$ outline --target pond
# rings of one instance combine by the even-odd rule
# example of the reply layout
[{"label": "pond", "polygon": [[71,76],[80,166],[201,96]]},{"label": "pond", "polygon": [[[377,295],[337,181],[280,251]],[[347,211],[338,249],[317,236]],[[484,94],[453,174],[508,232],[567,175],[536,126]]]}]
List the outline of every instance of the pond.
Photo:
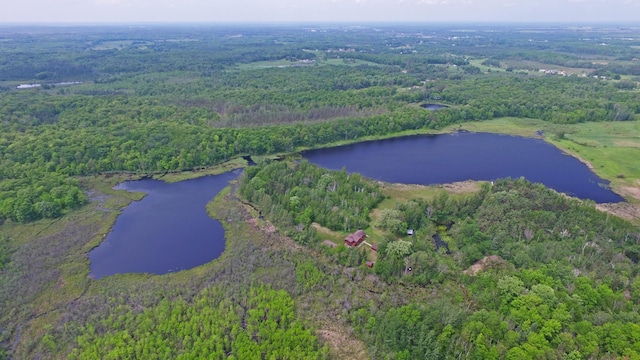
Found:
[{"label": "pond", "polygon": [[421,104],[420,106],[425,109],[428,110],[432,111],[448,108],[448,106],[439,104],[425,103],[427,104]]},{"label": "pond", "polygon": [[619,202],[625,200],[608,188],[608,182],[598,177],[584,164],[541,139],[485,133],[474,133],[458,132],[453,134],[435,135],[420,135],[357,143],[350,145],[306,151],[302,155],[311,162],[329,169],[339,170],[345,167],[347,171],[359,173],[367,177],[391,183],[418,184],[428,185],[448,183],[467,180],[483,180],[488,181],[507,177],[516,178],[523,177],[533,182],[541,183],[555,190],[583,199],[591,199],[598,203]]},{"label": "pond", "polygon": [[111,275],[123,273],[144,273],[163,274],[192,268],[206,263],[220,256],[225,248],[224,230],[220,222],[209,217],[206,212],[206,204],[233,180],[240,175],[241,170],[235,170],[224,174],[202,177],[170,184],[159,180],[147,179],[123,182],[115,188],[148,194],[140,201],[132,202],[117,219],[112,230],[101,244],[90,252],[90,277],[97,279]]}]

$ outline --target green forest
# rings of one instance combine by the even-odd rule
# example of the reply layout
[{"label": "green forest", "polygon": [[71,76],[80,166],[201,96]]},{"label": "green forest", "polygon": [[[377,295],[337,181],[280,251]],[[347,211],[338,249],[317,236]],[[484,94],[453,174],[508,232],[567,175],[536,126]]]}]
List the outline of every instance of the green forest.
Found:
[{"label": "green forest", "polygon": [[[314,25],[86,26],[0,26],[0,359],[194,359],[198,358],[265,359],[640,359],[640,162],[640,80],[640,33],[632,27],[546,28],[477,25],[470,34],[455,25],[386,25],[376,26]],[[501,179],[458,192],[442,186],[396,186],[348,172],[322,169],[300,158],[302,150],[414,134],[434,134],[464,129],[532,136],[539,130],[547,141],[591,166],[627,202],[605,206],[573,198],[522,179]],[[222,257],[193,269],[164,275],[122,274],[97,280],[90,278],[88,253],[102,242],[127,204],[143,196],[112,189],[123,180],[199,176],[238,166],[249,155],[258,165],[246,166],[241,177],[209,203],[206,211],[225,226],[226,247]],[[345,235],[364,228],[371,244],[352,249],[342,244]],[[423,108],[426,103],[446,106],[436,112]]]},{"label": "green forest", "polygon": [[[410,200],[381,215],[377,226],[389,231],[378,248],[378,259],[373,271],[384,281],[457,292],[460,297],[447,298],[448,308],[442,308],[443,304],[410,303],[399,308],[384,304],[366,305],[353,310],[352,321],[373,350],[374,357],[412,359],[428,354],[429,358],[447,357],[496,358],[581,358],[630,356],[639,357],[640,319],[637,310],[640,282],[635,265],[640,255],[640,233],[628,222],[605,214],[578,200],[570,199],[524,179],[496,181],[493,186],[486,182],[477,193],[458,199],[441,192],[430,201]],[[313,204],[319,187],[332,194],[331,184],[293,180],[317,177],[319,171],[303,163],[290,172],[282,171],[284,163],[273,163],[256,172],[247,172],[243,181],[244,193],[250,195],[261,209],[273,209],[266,215],[284,229],[290,228],[292,214],[301,213],[292,205],[292,199],[299,197],[305,204]],[[330,211],[334,203],[321,192],[319,197],[328,203],[313,206],[320,215],[313,218],[331,228],[337,227],[320,214]],[[314,242],[301,226],[292,237],[305,244]],[[368,209],[367,191],[359,197],[349,196],[361,208]],[[276,190],[272,184],[262,185],[263,177],[268,175],[284,187]],[[469,268],[483,259],[488,269],[480,274]],[[433,231],[439,232],[446,244],[446,250],[431,239]],[[401,237],[407,227],[417,230],[411,239]],[[358,176],[355,180],[341,181],[341,186],[351,189]],[[325,250],[330,259],[340,259],[331,256],[335,249]],[[263,189],[273,189],[269,195],[259,193]],[[303,212],[295,222],[304,223]],[[340,210],[355,207],[342,204]],[[357,224],[363,229],[368,224]]]},{"label": "green forest", "polygon": [[181,359],[206,358],[255,359],[260,357],[283,359],[326,359],[326,351],[318,347],[315,337],[295,318],[293,301],[286,291],[261,288],[249,289],[247,296],[241,303],[233,303],[214,288],[209,288],[191,303],[181,300],[170,301],[164,300],[155,307],[146,309],[143,313],[137,314],[131,309],[121,309],[95,325],[89,324],[78,338],[78,347],[69,356],[73,359],[116,359],[131,358],[164,359],[170,358]]},{"label": "green forest", "polygon": [[[0,101],[1,133],[0,183],[2,187],[0,218],[21,222],[42,218],[53,218],[86,202],[75,190],[79,188],[66,178],[110,172],[159,173],[189,170],[216,164],[241,155],[291,152],[297,149],[421,129],[440,129],[451,124],[510,116],[540,119],[561,125],[595,121],[631,121],[640,110],[640,98],[634,80],[604,81],[589,76],[545,77],[521,74],[483,76],[479,68],[468,64],[468,54],[442,54],[442,49],[413,44],[417,53],[403,54],[371,44],[379,37],[370,33],[357,51],[334,51],[346,40],[336,34],[332,45],[313,39],[301,38],[285,46],[267,46],[268,39],[205,41],[206,32],[193,31],[194,40],[167,48],[165,36],[186,35],[161,28],[151,33],[130,35],[149,37],[147,42],[110,40],[111,33],[78,49],[78,43],[96,36],[92,28],[63,40],[51,34],[14,39],[4,48],[0,82],[5,83]],[[253,69],[240,67],[251,62],[285,59],[289,65]],[[433,114],[417,106],[426,101],[444,102],[451,107]],[[42,83],[39,89],[15,91],[8,84]],[[103,48],[104,43],[130,44],[121,49]],[[265,48],[260,56],[252,52],[255,47]],[[640,74],[618,71],[618,77]],[[273,38],[292,35],[275,32]],[[66,79],[80,84],[62,85]],[[56,44],[66,50],[54,52]],[[319,47],[327,52],[307,50]],[[349,63],[361,59],[367,63]]]}]

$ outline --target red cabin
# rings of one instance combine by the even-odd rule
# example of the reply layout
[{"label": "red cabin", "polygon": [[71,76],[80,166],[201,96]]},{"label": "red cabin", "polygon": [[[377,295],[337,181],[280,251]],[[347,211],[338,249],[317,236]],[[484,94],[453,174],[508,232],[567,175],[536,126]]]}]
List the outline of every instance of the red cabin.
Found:
[{"label": "red cabin", "polygon": [[355,247],[359,245],[365,239],[366,235],[364,231],[363,230],[359,230],[354,233],[348,235],[345,239],[345,245]]},{"label": "red cabin", "polygon": [[367,267],[372,268],[374,266],[374,262],[370,261],[367,261],[366,264]]}]

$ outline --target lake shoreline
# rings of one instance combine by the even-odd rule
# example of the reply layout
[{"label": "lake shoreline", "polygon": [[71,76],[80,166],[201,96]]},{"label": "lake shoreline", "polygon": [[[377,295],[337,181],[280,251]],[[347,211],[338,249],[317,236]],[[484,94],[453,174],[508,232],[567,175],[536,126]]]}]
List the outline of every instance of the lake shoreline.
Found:
[{"label": "lake shoreline", "polygon": [[240,171],[232,170],[216,175],[202,176],[180,182],[170,183],[150,178],[123,182],[114,189],[147,194],[139,201],[133,201],[121,211],[111,229],[100,244],[87,253],[90,260],[90,277],[97,279],[107,276],[126,273],[148,273],[160,275],[190,269],[209,262],[220,256],[224,249],[225,234],[220,221],[209,216],[206,211],[206,204],[240,175]]},{"label": "lake shoreline", "polygon": [[604,203],[626,201],[620,195],[610,190],[609,181],[600,177],[586,165],[575,158],[567,156],[560,148],[538,137],[525,137],[484,132],[456,131],[447,135],[424,135],[408,136],[371,142],[363,142],[341,147],[305,151],[300,155],[312,163],[325,168],[335,170],[346,168],[348,172],[358,173],[365,177],[391,183],[434,185],[471,180],[490,181],[503,178],[519,178],[523,177],[532,182],[541,183],[560,192],[583,199],[590,199],[598,203]]},{"label": "lake shoreline", "polygon": [[[619,184],[619,179],[608,178],[599,173],[593,163],[572,152],[556,141],[552,141],[547,137],[538,137],[534,129],[554,125],[538,120],[510,118],[504,118],[496,121],[474,122],[451,125],[440,130],[421,129],[411,130],[380,136],[372,136],[335,142],[311,148],[299,148],[293,152],[268,155],[254,157],[258,159],[278,157],[296,157],[306,150],[312,150],[343,146],[357,143],[419,135],[437,135],[451,133],[461,129],[468,129],[473,132],[484,132],[542,139],[546,143],[553,145],[565,154],[578,160],[603,179],[609,181],[612,191],[625,198],[633,208],[640,208],[640,180],[636,179],[632,186]],[[196,178],[212,174],[219,174],[231,170],[247,166],[246,161],[241,157],[237,157],[221,164],[213,165],[200,171],[187,171],[157,175],[154,178],[170,183]],[[149,175],[121,172],[123,173],[96,175],[88,178],[101,178],[100,183],[106,182],[114,186],[123,181],[140,179]],[[640,214],[640,210],[629,211],[628,206],[623,209],[615,203],[604,203],[598,205],[599,209],[627,219],[631,221],[640,222],[640,215],[635,218],[628,215],[630,213]],[[456,189],[459,184],[464,184],[466,189],[479,185],[482,181],[467,180],[469,181],[454,182],[436,185],[444,189]],[[113,219],[106,233],[102,239],[92,241],[93,245],[88,251],[100,245],[115,223],[115,219]],[[497,126],[502,121],[510,121],[512,126]],[[414,185],[407,184],[399,184],[406,188]],[[415,185],[420,187],[435,186],[433,185]],[[135,196],[135,193],[127,193],[131,196]],[[110,191],[121,191],[109,189]]]}]

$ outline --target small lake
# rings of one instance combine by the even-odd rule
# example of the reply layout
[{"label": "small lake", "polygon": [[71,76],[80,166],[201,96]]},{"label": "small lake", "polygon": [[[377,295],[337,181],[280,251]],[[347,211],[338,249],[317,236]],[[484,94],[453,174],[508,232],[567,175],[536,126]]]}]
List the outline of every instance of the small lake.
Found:
[{"label": "small lake", "polygon": [[345,167],[347,171],[359,173],[367,177],[391,183],[418,184],[428,185],[448,183],[467,180],[483,180],[487,181],[508,177],[515,178],[524,177],[530,181],[543,184],[552,189],[583,199],[591,199],[598,203],[625,201],[622,197],[608,189],[606,181],[598,177],[585,165],[579,161],[540,139],[485,133],[468,133],[460,132],[455,134],[410,136],[374,141],[364,142],[343,146],[305,151],[302,155],[311,162],[325,168],[339,170]]},{"label": "small lake", "polygon": [[428,103],[426,104],[421,104],[420,106],[425,109],[428,110],[433,111],[447,108],[449,107],[445,105]]},{"label": "small lake", "polygon": [[140,201],[132,202],[117,219],[112,230],[101,244],[89,253],[90,263],[90,277],[97,279],[111,275],[123,273],[144,273],[163,274],[192,268],[207,263],[221,255],[225,247],[224,230],[220,222],[209,217],[206,212],[206,204],[233,180],[240,175],[241,169],[223,174],[203,177],[170,184],[159,180],[147,179],[123,182],[115,188],[129,191],[140,192],[148,194]]}]

